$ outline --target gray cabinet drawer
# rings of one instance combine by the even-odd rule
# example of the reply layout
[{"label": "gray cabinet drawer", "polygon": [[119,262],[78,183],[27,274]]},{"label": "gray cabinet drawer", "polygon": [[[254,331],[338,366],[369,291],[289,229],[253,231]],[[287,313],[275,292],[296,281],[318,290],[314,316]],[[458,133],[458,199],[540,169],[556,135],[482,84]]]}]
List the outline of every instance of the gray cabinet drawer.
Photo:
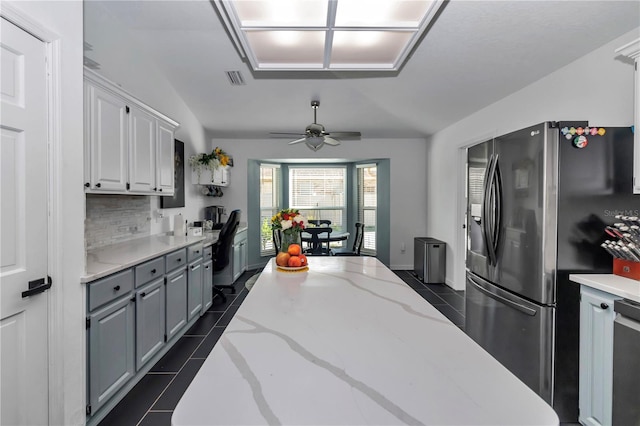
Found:
[{"label": "gray cabinet drawer", "polygon": [[203,245],[202,243],[198,243],[187,247],[188,257],[188,261],[190,262],[197,259],[202,257],[203,255]]},{"label": "gray cabinet drawer", "polygon": [[129,293],[133,289],[134,281],[134,274],[132,269],[128,269],[121,272],[91,283],[88,285],[89,311],[92,311],[102,305]]},{"label": "gray cabinet drawer", "polygon": [[165,262],[163,257],[160,257],[139,265],[135,267],[135,287],[137,288],[155,279],[164,275],[165,271]]},{"label": "gray cabinet drawer", "polygon": [[187,262],[187,256],[186,249],[181,249],[166,255],[165,258],[166,271],[169,272],[181,267],[185,266]]},{"label": "gray cabinet drawer", "polygon": [[209,246],[205,248],[204,249],[203,257],[204,257],[203,261],[205,262],[212,259],[212,246]]}]

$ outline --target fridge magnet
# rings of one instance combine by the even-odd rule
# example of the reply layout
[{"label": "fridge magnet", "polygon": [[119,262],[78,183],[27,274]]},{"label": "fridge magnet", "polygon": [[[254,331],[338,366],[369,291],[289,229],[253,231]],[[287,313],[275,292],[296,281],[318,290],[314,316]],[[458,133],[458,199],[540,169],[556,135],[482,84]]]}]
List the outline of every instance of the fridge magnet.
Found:
[{"label": "fridge magnet", "polygon": [[588,142],[587,138],[583,135],[582,135],[575,137],[573,140],[573,146],[580,149],[584,148],[587,146]]}]

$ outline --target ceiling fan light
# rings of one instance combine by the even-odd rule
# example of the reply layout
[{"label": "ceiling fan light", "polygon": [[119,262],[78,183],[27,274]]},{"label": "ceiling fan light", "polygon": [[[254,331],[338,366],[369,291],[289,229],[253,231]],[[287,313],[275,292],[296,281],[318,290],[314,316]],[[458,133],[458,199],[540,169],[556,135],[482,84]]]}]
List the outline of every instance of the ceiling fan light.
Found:
[{"label": "ceiling fan light", "polygon": [[309,136],[311,137],[307,137],[305,142],[308,147],[314,151],[318,151],[324,144],[324,137],[316,136]]}]

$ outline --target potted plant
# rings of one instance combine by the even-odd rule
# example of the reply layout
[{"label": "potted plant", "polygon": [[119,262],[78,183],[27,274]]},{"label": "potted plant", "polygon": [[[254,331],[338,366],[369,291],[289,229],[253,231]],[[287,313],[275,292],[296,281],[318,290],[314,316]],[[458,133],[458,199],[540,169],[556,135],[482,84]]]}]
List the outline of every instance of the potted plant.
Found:
[{"label": "potted plant", "polygon": [[228,154],[220,148],[217,147],[209,154],[204,153],[193,155],[189,158],[189,163],[192,169],[197,175],[198,184],[200,181],[200,177],[203,170],[208,170],[213,178],[214,171],[220,167],[226,167],[230,162],[230,158]]}]

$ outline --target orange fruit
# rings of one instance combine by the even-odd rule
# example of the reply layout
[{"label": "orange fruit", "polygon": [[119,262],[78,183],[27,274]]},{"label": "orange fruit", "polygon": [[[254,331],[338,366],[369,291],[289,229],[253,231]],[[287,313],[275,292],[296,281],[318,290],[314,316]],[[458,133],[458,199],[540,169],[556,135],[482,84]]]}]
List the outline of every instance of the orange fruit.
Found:
[{"label": "orange fruit", "polygon": [[298,256],[291,256],[288,261],[288,266],[291,267],[298,267],[302,266],[300,257]]},{"label": "orange fruit", "polygon": [[290,255],[285,252],[281,252],[277,254],[276,259],[276,264],[279,266],[288,266],[288,261],[289,263]]},{"label": "orange fruit", "polygon": [[307,257],[303,254],[301,254],[297,257],[299,257],[301,262],[301,266],[306,266],[308,262],[307,261]]},{"label": "orange fruit", "polygon": [[301,251],[301,248],[299,244],[293,243],[295,244],[290,244],[288,248],[288,252],[291,256],[295,256],[300,255]]}]

